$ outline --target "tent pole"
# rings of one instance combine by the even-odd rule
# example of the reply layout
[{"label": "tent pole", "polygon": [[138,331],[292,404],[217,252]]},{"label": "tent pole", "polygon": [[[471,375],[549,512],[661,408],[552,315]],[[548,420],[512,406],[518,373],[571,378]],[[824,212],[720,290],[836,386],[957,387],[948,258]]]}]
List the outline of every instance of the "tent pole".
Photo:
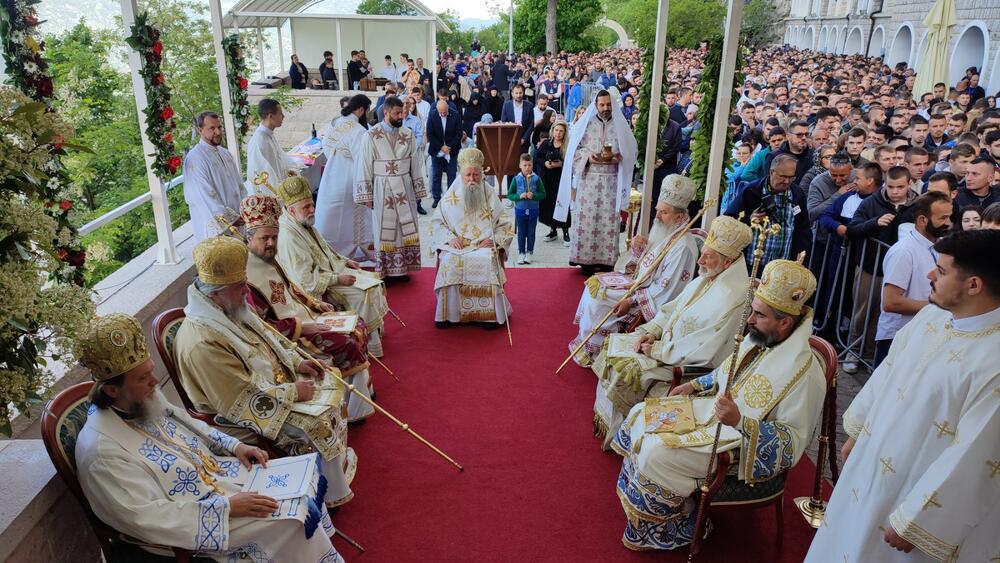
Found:
[{"label": "tent pole", "polygon": [[648,219],[650,211],[653,205],[652,198],[657,143],[660,133],[659,117],[662,100],[663,73],[666,51],[666,33],[669,14],[669,0],[659,0],[652,70],[652,81],[649,105],[649,116],[643,168],[643,192],[640,215],[640,232],[644,237],[648,234],[650,223]]}]

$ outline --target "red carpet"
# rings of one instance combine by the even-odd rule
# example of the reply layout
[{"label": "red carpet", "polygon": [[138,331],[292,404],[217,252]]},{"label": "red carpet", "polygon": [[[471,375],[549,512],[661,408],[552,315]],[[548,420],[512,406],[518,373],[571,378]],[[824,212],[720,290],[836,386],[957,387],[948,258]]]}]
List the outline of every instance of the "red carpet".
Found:
[{"label": "red carpet", "polygon": [[[359,456],[354,499],[333,516],[336,524],[368,550],[363,555],[339,539],[336,545],[348,562],[538,561],[685,561],[688,552],[630,552],[620,542],[625,519],[614,489],[622,458],[601,450],[590,429],[596,380],[593,373],[571,363],[557,376],[553,372],[568,352],[566,346],[576,332],[571,322],[585,277],[571,269],[508,269],[514,350],[509,349],[505,329],[489,331],[474,325],[438,330],[434,327],[433,270],[424,269],[408,283],[393,285],[389,291],[390,304],[408,326],[404,328],[386,316],[385,362],[401,380],[397,383],[378,367],[372,367],[379,403],[465,467],[462,473],[379,414],[350,431],[349,442]],[[697,561],[802,561],[813,534],[790,500],[810,493],[815,468],[805,456],[791,473],[786,495],[784,548],[776,553],[773,506],[756,511],[717,510],[712,517],[715,527]]]}]

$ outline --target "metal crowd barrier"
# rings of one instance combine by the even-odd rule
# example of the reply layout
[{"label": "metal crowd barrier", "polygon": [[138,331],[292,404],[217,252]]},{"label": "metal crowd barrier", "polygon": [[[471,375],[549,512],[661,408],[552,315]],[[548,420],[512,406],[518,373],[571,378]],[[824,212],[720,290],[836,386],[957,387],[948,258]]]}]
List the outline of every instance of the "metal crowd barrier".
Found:
[{"label": "metal crowd barrier", "polygon": [[839,235],[816,231],[814,235],[807,265],[817,278],[817,287],[813,305],[816,312],[813,322],[813,332],[827,337],[836,342],[840,362],[855,362],[866,367],[871,372],[874,368],[874,339],[881,308],[882,265],[889,246],[883,242],[872,238],[856,241],[841,240],[836,244]]}]

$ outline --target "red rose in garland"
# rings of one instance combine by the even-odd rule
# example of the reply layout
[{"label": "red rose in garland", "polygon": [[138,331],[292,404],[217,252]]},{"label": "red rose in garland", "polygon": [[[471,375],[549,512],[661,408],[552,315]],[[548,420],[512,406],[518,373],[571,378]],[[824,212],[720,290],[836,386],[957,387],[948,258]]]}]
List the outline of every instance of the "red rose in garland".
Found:
[{"label": "red rose in garland", "polygon": [[177,171],[180,167],[182,162],[180,156],[175,155],[170,158],[167,165],[170,172],[173,173]]},{"label": "red rose in garland", "polygon": [[246,90],[248,87],[248,80],[245,78],[240,77],[239,82],[239,86],[241,90]]},{"label": "red rose in garland", "polygon": [[172,132],[167,132],[163,137],[164,142],[165,142],[169,143],[173,141],[173,136]]},{"label": "red rose in garland", "polygon": [[59,207],[61,211],[66,212],[73,208],[73,203],[69,200],[64,199],[60,201]]},{"label": "red rose in garland", "polygon": [[153,44],[153,45],[151,49],[154,55],[158,56],[159,58],[162,54],[163,47],[162,42],[158,41]]},{"label": "red rose in garland", "polygon": [[160,115],[161,119],[165,121],[173,117],[174,113],[170,106],[167,106],[161,111]]}]

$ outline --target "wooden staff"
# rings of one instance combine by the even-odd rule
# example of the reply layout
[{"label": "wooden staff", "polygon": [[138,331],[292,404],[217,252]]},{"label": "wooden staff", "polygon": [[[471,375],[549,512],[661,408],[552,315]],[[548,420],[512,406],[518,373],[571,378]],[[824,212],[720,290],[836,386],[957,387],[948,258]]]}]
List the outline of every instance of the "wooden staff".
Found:
[{"label": "wooden staff", "polygon": [[356,389],[354,385],[346,382],[337,371],[332,369],[318,360],[310,353],[288,338],[268,323],[264,322],[265,326],[306,360],[322,367],[323,371],[345,386],[347,390],[355,395],[397,424],[398,426],[460,470],[464,472],[464,467],[458,463],[420,435],[385,409]]},{"label": "wooden staff", "polygon": [[340,529],[335,527],[334,532],[337,536],[343,539],[358,550],[363,553],[366,551],[361,545],[349,536],[341,531]]},{"label": "wooden staff", "polygon": [[389,368],[382,362],[377,358],[370,353],[369,352],[369,357],[376,363],[380,366],[391,376],[398,382],[400,381]]},{"label": "wooden staff", "polygon": [[[778,224],[771,225],[768,217],[751,218],[751,228],[758,232],[758,239],[753,254],[753,260],[750,273],[751,282],[748,287],[738,330],[734,338],[734,347],[729,359],[729,370],[727,378],[722,390],[723,395],[728,396],[730,387],[737,374],[739,359],[739,350],[745,337],[744,333],[746,329],[755,290],[755,281],[762,259],[766,238],[775,235],[781,230]],[[696,521],[695,530],[703,525],[708,502],[709,485],[714,475],[717,450],[721,436],[722,423],[720,420],[716,425],[714,440],[712,445],[706,477],[700,488],[701,493]],[[688,562],[692,561],[695,554],[689,551]],[[692,541],[692,550],[694,545]]]},{"label": "wooden staff", "polygon": [[[714,200],[705,200],[703,206],[687,224],[673,236],[655,258],[650,268],[628,288],[622,300],[628,299],[648,280],[657,269],[675,243],[698,221],[707,208],[716,206]],[[598,331],[614,312],[613,307],[595,326],[560,365],[555,371],[556,375],[583,347]]]},{"label": "wooden staff", "polygon": [[388,308],[388,312],[405,328],[407,326],[397,314],[390,308]]}]

